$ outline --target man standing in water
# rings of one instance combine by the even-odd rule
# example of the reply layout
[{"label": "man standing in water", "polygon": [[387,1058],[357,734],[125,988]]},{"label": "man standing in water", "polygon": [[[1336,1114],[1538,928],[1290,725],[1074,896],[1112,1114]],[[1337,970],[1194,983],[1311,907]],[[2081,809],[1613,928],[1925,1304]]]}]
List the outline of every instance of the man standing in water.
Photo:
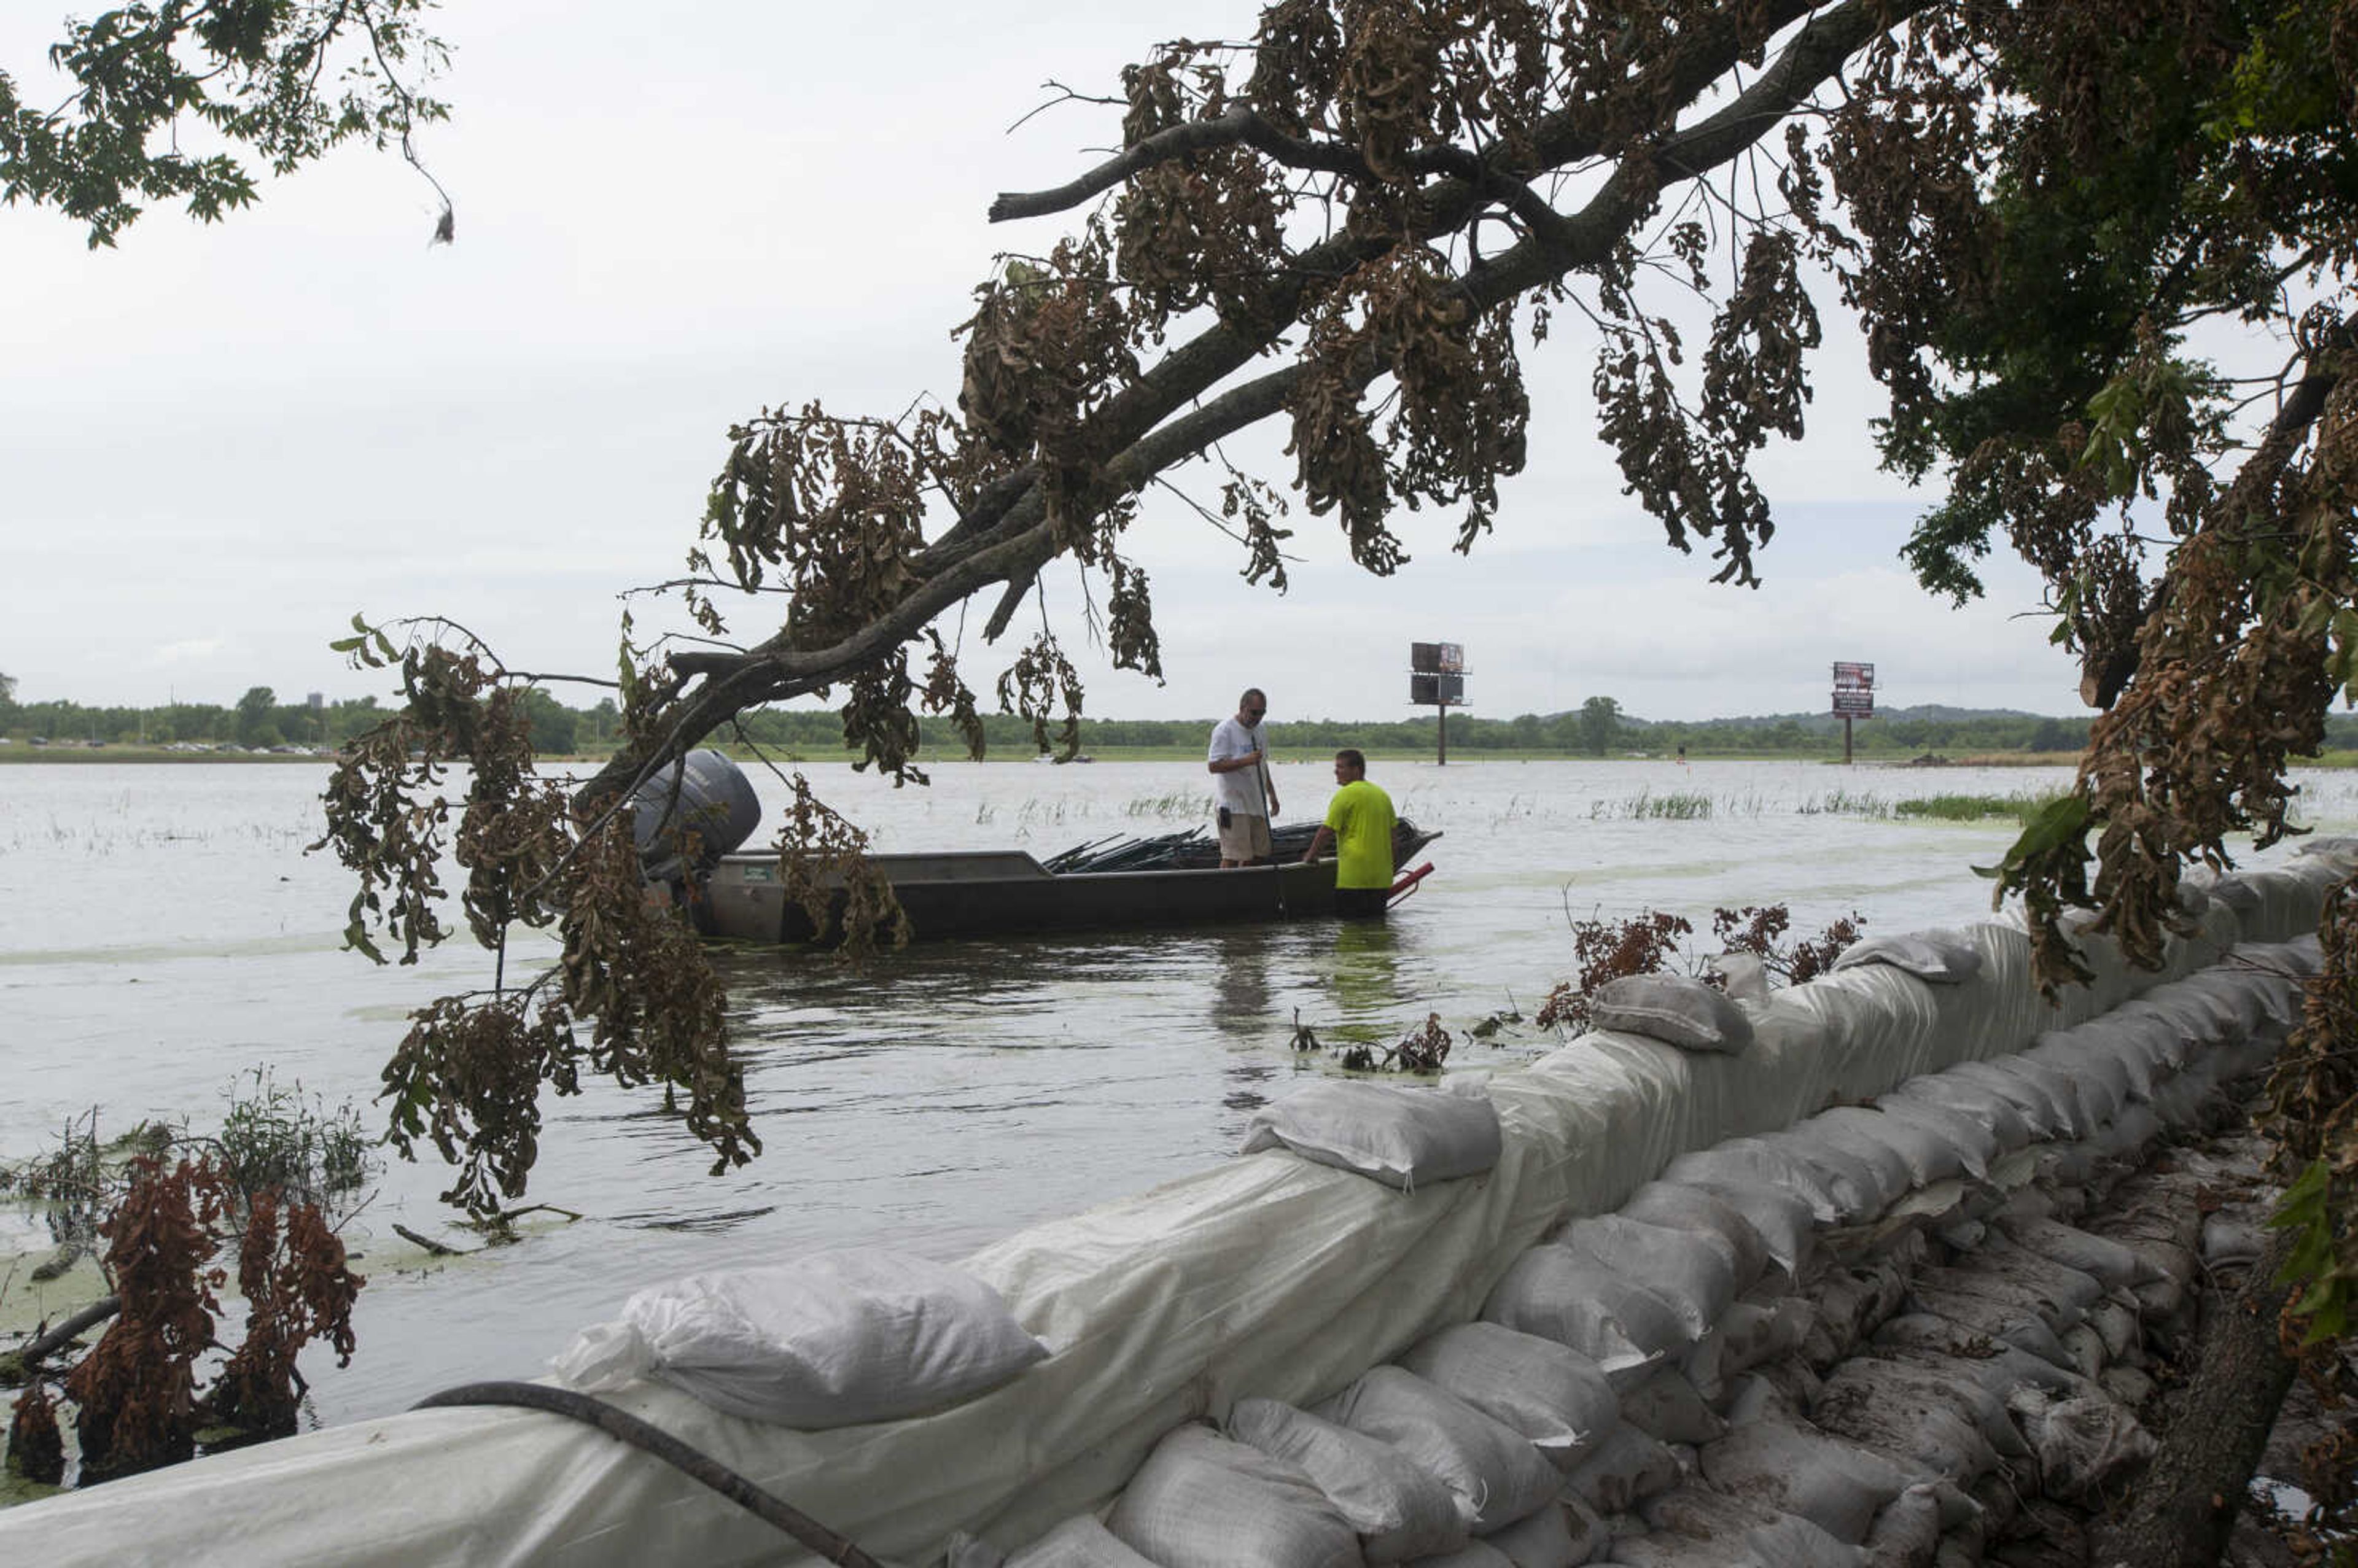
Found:
[{"label": "man standing in water", "polygon": [[1364,754],[1354,748],[1336,752],[1333,770],[1338,787],[1303,860],[1305,864],[1320,857],[1330,842],[1337,845],[1336,911],[1345,918],[1380,918],[1384,914],[1395,869],[1393,851],[1394,808],[1386,792],[1367,781]]},{"label": "man standing in water", "polygon": [[1207,770],[1217,778],[1215,795],[1222,869],[1261,863],[1271,858],[1270,821],[1280,806],[1269,771],[1259,727],[1267,710],[1266,697],[1259,688],[1248,688],[1240,697],[1238,714],[1216,726],[1209,741]]}]

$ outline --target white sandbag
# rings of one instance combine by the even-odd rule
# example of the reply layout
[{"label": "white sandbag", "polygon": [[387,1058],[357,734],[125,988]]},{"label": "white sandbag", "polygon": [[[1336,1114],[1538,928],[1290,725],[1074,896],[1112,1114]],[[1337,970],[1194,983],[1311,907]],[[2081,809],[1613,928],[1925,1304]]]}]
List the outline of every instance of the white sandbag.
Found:
[{"label": "white sandbag", "polygon": [[2107,1031],[2105,1021],[2099,1019],[2069,1033],[2043,1035],[2034,1048],[2022,1054],[2021,1060],[2061,1074],[2071,1081],[2086,1118],[2082,1133],[2115,1119],[2130,1098],[2130,1076],[2115,1054],[2090,1033]]},{"label": "white sandbag", "polygon": [[1975,1269],[1932,1267],[1919,1271],[1909,1286],[1911,1299],[1929,1300],[1932,1292],[1978,1298],[1996,1304],[2018,1315],[2034,1316],[2060,1335],[2082,1321],[2087,1304],[2080,1289],[2061,1289],[2017,1271],[1999,1267],[2007,1260],[2002,1255],[1984,1259]]},{"label": "white sandbag", "polygon": [[1252,1113],[1240,1154],[1282,1146],[1313,1162],[1352,1171],[1401,1190],[1487,1172],[1497,1164],[1502,1144],[1498,1111],[1486,1096],[1468,1092],[1333,1078],[1317,1080]]},{"label": "white sandbag", "polygon": [[1120,1540],[1162,1568],[1357,1568],[1364,1563],[1356,1532],[1312,1480],[1296,1466],[1193,1424],[1171,1432],[1153,1450],[1124,1489],[1107,1519],[1107,1528]]},{"label": "white sandbag", "polygon": [[750,1419],[811,1431],[898,1419],[942,1409],[997,1388],[1047,1356],[1049,1349],[1020,1326],[996,1292],[971,1275],[940,1263],[877,1249],[819,1251],[786,1264],[695,1275],[638,1292],[624,1303],[622,1323],[587,1330],[552,1366],[572,1386],[592,1391],[611,1390],[643,1368],[687,1391],[712,1409]]},{"label": "white sandbag", "polygon": [[1947,1070],[1949,1075],[1963,1082],[1988,1088],[2008,1100],[2023,1114],[2036,1137],[2042,1140],[2072,1139],[2082,1136],[2087,1128],[2077,1096],[2067,1081],[2015,1055],[1996,1060],[1960,1063]]},{"label": "white sandbag", "polygon": [[1753,1042],[1752,1025],[1740,1006],[1717,989],[1701,980],[1669,975],[1634,975],[1616,979],[1598,989],[1591,1000],[1591,1017],[1595,1029],[1641,1034],[1691,1052],[1740,1054]]},{"label": "white sandbag", "polygon": [[1065,1521],[1028,1546],[1006,1557],[1002,1568],[1159,1568],[1125,1544],[1092,1515],[1081,1515]]},{"label": "white sandbag", "polygon": [[2038,1137],[2019,1108],[1987,1085],[1974,1083],[1949,1071],[1913,1078],[1887,1094],[1879,1104],[1896,1101],[1934,1107],[1965,1118],[1985,1130],[1997,1145],[1990,1159],[2024,1148]]},{"label": "white sandbag", "polygon": [[1898,1114],[1865,1107],[1836,1107],[1821,1113],[1805,1125],[1825,1128],[1889,1150],[1904,1162],[1911,1184],[1919,1187],[1959,1177],[1965,1170],[1963,1153],[1949,1138],[1919,1122],[1913,1122]]},{"label": "white sandbag", "polygon": [[1818,1128],[1812,1120],[1762,1138],[1762,1142],[1792,1155],[1800,1164],[1818,1173],[1833,1190],[1836,1199],[1834,1222],[1850,1226],[1876,1218],[1909,1190],[1913,1181],[1903,1161],[1886,1146],[1854,1140],[1830,1129]]},{"label": "white sandbag", "polygon": [[1363,1553],[1369,1563],[1388,1563],[1455,1549],[1467,1540],[1470,1520],[1459,1497],[1437,1476],[1417,1465],[1393,1446],[1274,1400],[1247,1399],[1233,1405],[1225,1426],[1230,1438],[1303,1470],[1360,1537]]},{"label": "white sandbag", "polygon": [[1591,1357],[1562,1343],[1487,1321],[1454,1325],[1422,1340],[1398,1359],[1401,1367],[1430,1381],[1521,1434],[1561,1470],[1574,1468],[1594,1444],[1620,1421],[1618,1400],[1604,1368]]},{"label": "white sandbag", "polygon": [[1376,1367],[1314,1412],[1360,1433],[1391,1444],[1413,1463],[1441,1477],[1470,1507],[1470,1522],[1476,1534],[1491,1531],[1537,1510],[1555,1495],[1563,1479],[1534,1445],[1516,1432],[1433,1383],[1398,1367]]},{"label": "white sandbag", "polygon": [[1734,1497],[1808,1519],[1838,1540],[1855,1543],[1865,1539],[1877,1514],[1909,1483],[1909,1476],[1888,1460],[1838,1441],[1815,1427],[1790,1420],[1763,1419],[1742,1425],[1700,1452],[1701,1472],[1713,1487]]},{"label": "white sandbag", "polygon": [[1726,1434],[1726,1422],[1704,1400],[1688,1378],[1676,1368],[1663,1367],[1620,1400],[1621,1420],[1667,1443],[1702,1445]]},{"label": "white sandbag", "polygon": [[1983,967],[1980,954],[1954,932],[1932,931],[1924,933],[1873,937],[1853,945],[1837,957],[1833,967],[1836,972],[1874,964],[1889,965],[1935,985],[1959,985],[1976,977]]},{"label": "white sandbag", "polygon": [[[1758,1236],[1769,1260],[1784,1271],[1788,1277],[1797,1281],[1809,1271],[1816,1255],[1816,1214],[1807,1197],[1779,1186],[1720,1182],[1705,1178],[1680,1181],[1676,1185],[1695,1190],[1738,1213]],[[1671,1186],[1667,1180],[1653,1185]]]},{"label": "white sandbag", "polygon": [[1738,1210],[1704,1189],[1655,1180],[1639,1188],[1617,1211],[1622,1217],[1709,1238],[1720,1248],[1731,1269],[1737,1292],[1747,1290],[1763,1274],[1769,1261],[1768,1249],[1756,1226]]},{"label": "white sandbag", "polygon": [[1617,1388],[1633,1385],[1650,1364],[1683,1349],[1692,1339],[1675,1310],[1660,1298],[1580,1252],[1544,1243],[1522,1253],[1493,1289],[1483,1308],[1482,1319],[1565,1345],[1595,1360]]},{"label": "white sandbag", "polygon": [[1565,1490],[1602,1515],[1624,1513],[1641,1499],[1675,1486],[1682,1476],[1677,1456],[1660,1441],[1625,1424],[1617,1427],[1565,1480]]},{"label": "white sandbag", "polygon": [[1574,1220],[1556,1239],[1556,1243],[1590,1257],[1607,1269],[1651,1292],[1673,1309],[1690,1341],[1698,1337],[1715,1322],[1735,1297],[1737,1290],[1732,1264],[1724,1249],[1707,1237],[1639,1221],[1616,1214]]},{"label": "white sandbag", "polygon": [[[1896,1094],[1881,1097],[1876,1103],[1876,1110],[1939,1142],[1964,1173],[1977,1180],[1986,1179],[1990,1162],[1999,1155],[1998,1140],[1986,1122],[1931,1099],[1913,1098]],[[1919,1174],[1920,1185],[1943,1178]]]},{"label": "white sandbag", "polygon": [[1838,1194],[1832,1180],[1797,1157],[1795,1153],[1759,1138],[1740,1137],[1677,1157],[1660,1173],[1661,1181],[1701,1186],[1733,1202],[1733,1192],[1764,1189],[1788,1193],[1809,1204],[1815,1223],[1831,1224],[1842,1220],[1846,1207],[1844,1195]]}]

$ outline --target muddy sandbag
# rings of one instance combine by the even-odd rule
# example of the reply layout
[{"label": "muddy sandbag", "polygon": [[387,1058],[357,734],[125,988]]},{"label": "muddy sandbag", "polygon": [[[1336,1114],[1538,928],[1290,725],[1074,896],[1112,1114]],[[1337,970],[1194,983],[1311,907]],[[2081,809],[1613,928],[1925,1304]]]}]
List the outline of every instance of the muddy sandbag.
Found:
[{"label": "muddy sandbag", "polygon": [[1650,1364],[1682,1350],[1693,1340],[1675,1310],[1660,1298],[1583,1253],[1550,1243],[1529,1248],[1509,1268],[1484,1303],[1481,1318],[1568,1346],[1596,1361],[1617,1389],[1634,1385]]},{"label": "muddy sandbag", "polygon": [[1797,1420],[1767,1418],[1736,1427],[1726,1436],[1700,1449],[1699,1462],[1704,1478],[1722,1493],[1810,1519],[1837,1539],[1855,1543],[1865,1539],[1877,1514],[1909,1485],[1911,1477],[1889,1460],[1835,1439],[1815,1426]]},{"label": "muddy sandbag", "polygon": [[1576,1219],[1556,1239],[1556,1243],[1593,1258],[1606,1268],[1641,1286],[1673,1308],[1690,1343],[1708,1330],[1735,1298],[1737,1288],[1731,1261],[1709,1238],[1615,1215]]},{"label": "muddy sandbag", "polygon": [[[1123,1542],[1091,1514],[1067,1519],[1029,1545],[1005,1557],[1001,1568],[1158,1568]],[[952,1562],[946,1568],[967,1568],[966,1564]]]},{"label": "muddy sandbag", "polygon": [[1565,1490],[1599,1513],[1608,1515],[1626,1512],[1641,1499],[1676,1485],[1681,1477],[1681,1465],[1670,1447],[1650,1435],[1626,1424],[1615,1428],[1565,1479]]},{"label": "muddy sandbag", "polygon": [[1434,1384],[1398,1367],[1373,1368],[1314,1413],[1365,1435],[1390,1444],[1417,1465],[1439,1476],[1464,1501],[1473,1531],[1485,1534],[1533,1512],[1555,1495],[1564,1478],[1524,1436]]},{"label": "muddy sandbag", "polygon": [[2002,1258],[1982,1255],[1974,1267],[1932,1267],[1919,1271],[1910,1286],[1911,1295],[1921,1298],[1927,1291],[1980,1297],[2037,1317],[2059,1334],[2077,1325],[2085,1315],[2079,1292],[2055,1289],[2039,1281],[1996,1268]]},{"label": "muddy sandbag", "polygon": [[2003,1230],[1987,1238],[1983,1247],[1961,1261],[1974,1271],[2017,1282],[2083,1315],[2104,1299],[2107,1287],[2095,1276],[2026,1247]]},{"label": "muddy sandbag", "polygon": [[1114,1536],[1162,1568],[1352,1568],[1365,1563],[1357,1532],[1300,1467],[1191,1423],[1164,1436],[1127,1485],[1105,1522]]},{"label": "muddy sandbag", "polygon": [[2132,1288],[2164,1276],[2153,1262],[2122,1242],[2051,1219],[2025,1217],[2000,1219],[2000,1228],[2018,1245],[2066,1267],[2092,1276],[2108,1289]]},{"label": "muddy sandbag", "polygon": [[1731,1305],[1710,1335],[1698,1344],[1680,1365],[1699,1390],[1711,1390],[1764,1361],[1796,1352],[1815,1318],[1816,1307],[1804,1298],[1788,1295],[1770,1302],[1740,1300]]},{"label": "muddy sandbag", "polygon": [[1621,1562],[1692,1568],[1698,1564],[1742,1564],[1746,1568],[1846,1568],[1859,1561],[1855,1549],[1804,1518],[1697,1487],[1683,1487],[1648,1500],[1639,1510],[1650,1528],[1648,1534],[1635,1539],[1636,1555],[1626,1553],[1617,1542],[1615,1554]]},{"label": "muddy sandbag", "polygon": [[1438,1476],[1417,1465],[1397,1448],[1274,1400],[1250,1399],[1236,1401],[1226,1422],[1228,1436],[1276,1459],[1290,1463],[1306,1474],[1359,1536],[1363,1553],[1369,1563],[1388,1563],[1454,1549],[1466,1541],[1471,1520],[1458,1496]]},{"label": "muddy sandbag", "polygon": [[1726,1433],[1726,1423],[1699,1394],[1691,1380],[1674,1367],[1660,1368],[1639,1387],[1622,1397],[1619,1409],[1624,1422],[1667,1443],[1698,1445],[1713,1442]]},{"label": "muddy sandbag", "polygon": [[2037,1454],[2042,1490],[2050,1498],[2068,1502],[2109,1491],[2115,1481],[2143,1466],[2154,1454],[2157,1444],[2125,1408],[2105,1397],[2054,1400],[2030,1390],[2013,1400],[2013,1408]]},{"label": "muddy sandbag", "polygon": [[1905,1490],[1878,1514],[1863,1545],[1863,1568],[1930,1568],[1937,1553],[1942,1530],[1941,1507],[1931,1484],[1917,1484]]},{"label": "muddy sandbag", "polygon": [[2161,1130],[2161,1119],[2149,1104],[2138,1102],[2126,1105],[2091,1138],[2090,1143],[2101,1155],[2134,1165],[2142,1162]]},{"label": "muddy sandbag", "polygon": [[1671,975],[1632,975],[1611,980],[1593,995],[1590,1007],[1593,1028],[1649,1036],[1691,1053],[1740,1054],[1751,1044],[1753,1026],[1740,1007],[1718,989],[1700,980]]},{"label": "muddy sandbag", "polygon": [[1560,1342],[1490,1322],[1476,1322],[1445,1328],[1420,1342],[1399,1358],[1399,1365],[1443,1389],[1522,1435],[1560,1469],[1574,1468],[1588,1449],[1621,1420],[1616,1391],[1602,1367],[1589,1357]]},{"label": "muddy sandbag", "polygon": [[1768,1259],[1790,1279],[1799,1280],[1810,1271],[1817,1253],[1817,1217],[1808,1198],[1785,1188],[1757,1184],[1731,1184],[1705,1179],[1656,1182],[1652,1186],[1694,1191],[1738,1214],[1758,1238]]},{"label": "muddy sandbag", "polygon": [[1414,1560],[1407,1568],[1515,1568],[1511,1559],[1495,1548],[1480,1541],[1473,1541],[1452,1552]]},{"label": "muddy sandbag", "polygon": [[2020,1356],[2061,1377],[2072,1367],[2072,1358],[2060,1340],[2033,1319],[2028,1331],[2008,1340],[1927,1311],[1897,1314],[1876,1330],[1871,1341],[1878,1347],[1891,1352],[1916,1352],[1951,1357],[1963,1360]]},{"label": "muddy sandbag", "polygon": [[1627,1219],[1666,1227],[1710,1239],[1727,1260],[1738,1292],[1749,1289],[1767,1269],[1769,1260],[1768,1249],[1757,1227],[1743,1213],[1704,1189],[1655,1180],[1639,1188],[1617,1213]]},{"label": "muddy sandbag", "polygon": [[1552,1502],[1522,1519],[1484,1538],[1485,1543],[1502,1553],[1517,1568],[1580,1568],[1592,1555],[1586,1537],[1574,1534],[1563,1504]]},{"label": "muddy sandbag", "polygon": [[1310,1161],[1361,1173],[1387,1185],[1404,1190],[1485,1172],[1496,1165],[1502,1145],[1498,1111],[1487,1098],[1478,1093],[1328,1078],[1315,1081],[1254,1112],[1239,1153],[1284,1147]]},{"label": "muddy sandbag", "polygon": [[1952,1400],[1914,1380],[1877,1375],[1865,1363],[1851,1361],[1829,1377],[1810,1417],[1823,1430],[1912,1463],[1963,1485],[1997,1466],[1998,1459],[1976,1422]]},{"label": "muddy sandbag", "polygon": [[1900,1388],[1945,1403],[1972,1422],[1994,1452],[2004,1457],[2028,1457],[2028,1448],[2007,1412],[2005,1399],[1960,1365],[1932,1357],[1854,1357],[1825,1380],[1820,1400],[1842,1397],[1856,1385],[1877,1393]]}]

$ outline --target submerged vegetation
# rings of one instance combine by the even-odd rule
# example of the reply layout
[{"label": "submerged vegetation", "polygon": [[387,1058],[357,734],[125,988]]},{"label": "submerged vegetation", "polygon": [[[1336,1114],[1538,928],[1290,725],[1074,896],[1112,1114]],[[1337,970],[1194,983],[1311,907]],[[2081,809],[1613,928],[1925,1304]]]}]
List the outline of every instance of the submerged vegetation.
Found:
[{"label": "submerged vegetation", "polygon": [[1781,904],[1714,909],[1710,925],[1716,954],[1697,950],[1690,941],[1697,930],[1691,918],[1650,908],[1619,919],[1595,915],[1571,922],[1576,975],[1554,987],[1541,1003],[1536,1021],[1540,1026],[1577,1033],[1590,1027],[1594,997],[1613,980],[1639,974],[1681,974],[1724,989],[1729,986],[1734,957],[1758,966],[1762,977],[1788,985],[1803,982],[1828,970],[1842,953],[1859,939],[1866,917],[1855,912],[1833,922],[1814,937],[1792,938],[1790,909]]},{"label": "submerged vegetation", "polygon": [[[59,1254],[32,1276],[54,1278],[94,1249],[108,1293],[0,1360],[0,1383],[22,1386],[9,1421],[6,1473],[16,1487],[57,1487],[75,1475],[84,1485],[296,1431],[305,1382],[296,1360],[307,1345],[323,1339],[346,1365],[356,1348],[351,1313],[365,1280],[350,1271],[337,1227],[357,1205],[375,1162],[352,1108],[333,1109],[259,1067],[231,1085],[220,1129],[206,1134],[183,1126],[145,1123],[102,1142],[96,1109],[65,1127],[52,1152],[0,1169],[0,1197],[38,1206]],[[233,1346],[222,1292],[233,1274],[244,1323]],[[106,1324],[95,1345],[60,1364],[81,1332]]]}]

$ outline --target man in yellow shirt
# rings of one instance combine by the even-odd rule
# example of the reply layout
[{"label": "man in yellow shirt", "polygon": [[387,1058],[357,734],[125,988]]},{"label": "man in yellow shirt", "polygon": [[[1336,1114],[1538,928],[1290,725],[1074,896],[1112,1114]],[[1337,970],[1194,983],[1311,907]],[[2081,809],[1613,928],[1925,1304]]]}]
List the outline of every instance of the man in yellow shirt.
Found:
[{"label": "man in yellow shirt", "polygon": [[1325,818],[1303,858],[1305,863],[1318,859],[1331,843],[1337,847],[1336,913],[1346,918],[1380,918],[1384,914],[1395,870],[1393,852],[1394,809],[1387,794],[1366,779],[1366,761],[1360,751],[1347,748],[1336,754],[1334,768],[1338,789],[1331,800]]}]

